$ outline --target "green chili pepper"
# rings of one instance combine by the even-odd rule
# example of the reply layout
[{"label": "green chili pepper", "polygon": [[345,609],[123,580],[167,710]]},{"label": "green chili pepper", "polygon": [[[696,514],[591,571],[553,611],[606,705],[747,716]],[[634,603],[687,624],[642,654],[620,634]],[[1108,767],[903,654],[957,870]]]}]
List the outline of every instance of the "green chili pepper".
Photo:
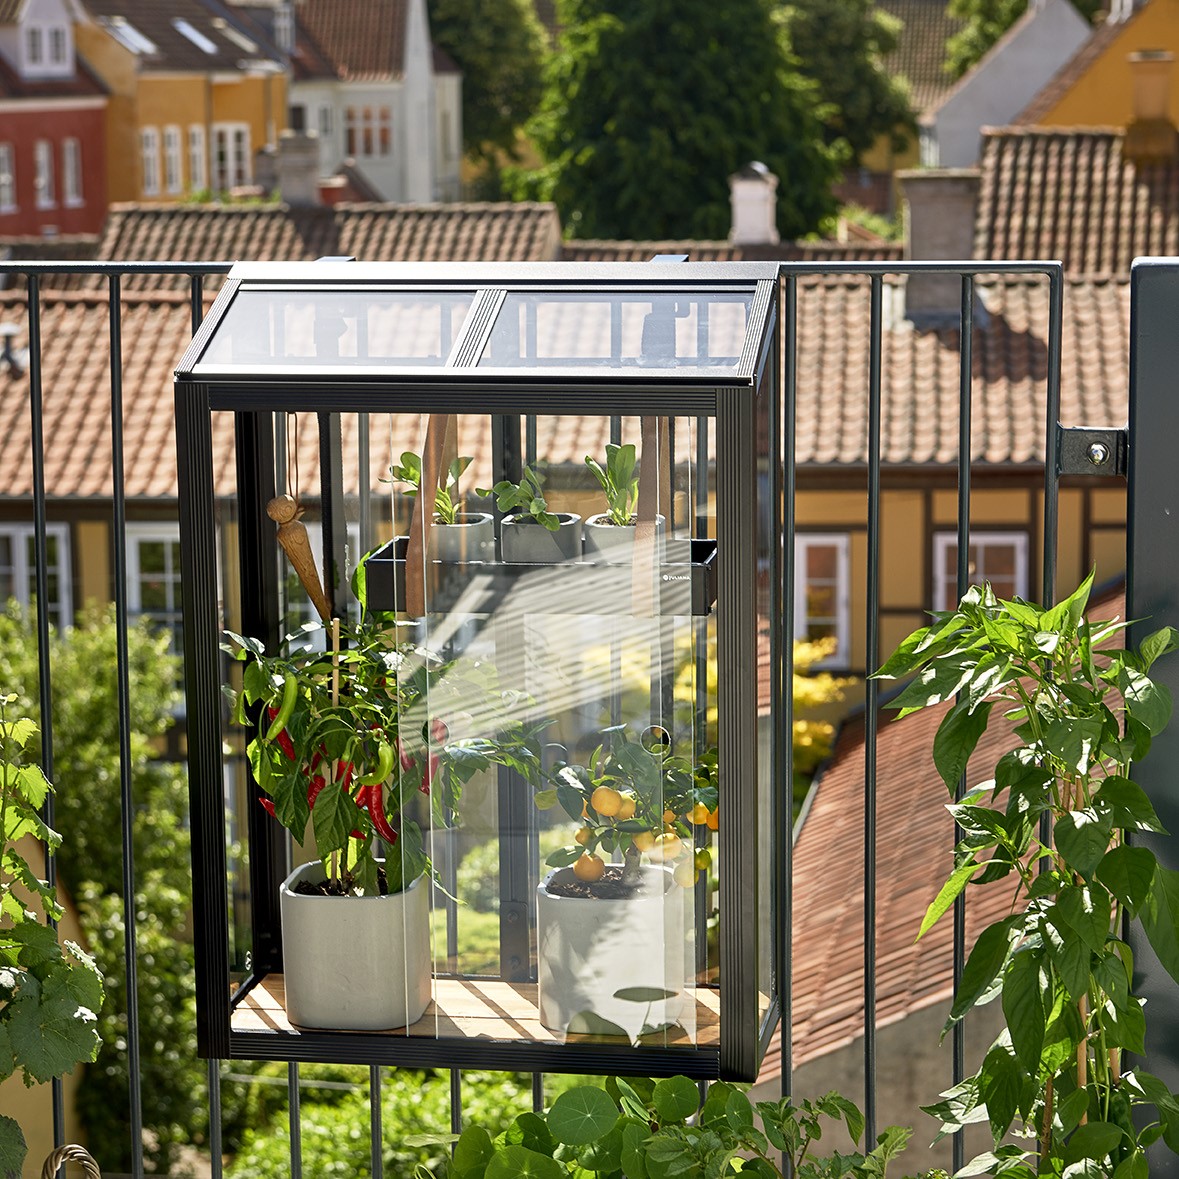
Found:
[{"label": "green chili pepper", "polygon": [[356,779],[357,784],[361,786],[370,786],[387,781],[392,771],[394,759],[394,751],[391,745],[385,741],[381,741],[378,747],[378,762],[375,770]]},{"label": "green chili pepper", "polygon": [[298,685],[296,678],[291,675],[287,675],[284,681],[282,698],[278,711],[273,717],[265,735],[265,741],[274,741],[286,727],[294,710],[297,697]]}]

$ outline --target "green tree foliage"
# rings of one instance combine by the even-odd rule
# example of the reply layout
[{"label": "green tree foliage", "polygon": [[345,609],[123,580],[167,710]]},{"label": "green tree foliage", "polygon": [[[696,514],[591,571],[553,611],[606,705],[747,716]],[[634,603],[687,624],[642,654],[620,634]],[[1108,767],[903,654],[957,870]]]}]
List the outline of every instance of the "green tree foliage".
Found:
[{"label": "green tree foliage", "polygon": [[[97,1062],[86,1069],[77,1097],[90,1148],[105,1170],[130,1172],[126,978],[122,889],[123,866],[115,619],[111,611],[87,613],[81,625],[63,635],[52,634],[50,648],[56,802],[54,825],[66,839],[58,864],[60,879],[77,902],[85,939],[106,981],[106,1000],[96,1025],[103,1042]],[[168,637],[137,625],[128,631],[130,706],[129,762],[136,810],[133,827],[142,1092],[148,1166],[166,1173],[173,1168],[180,1143],[199,1141],[206,1130],[206,1103],[195,1096],[203,1089],[204,1071],[196,1060],[193,952],[187,927],[190,902],[189,840],[184,827],[187,798],[183,768],[157,758],[157,745],[173,722],[172,710],[177,702],[178,660],[168,655]],[[39,716],[36,638],[27,619],[14,607],[0,615],[0,681],[19,694],[21,707],[31,716]]]},{"label": "green tree foliage", "polygon": [[778,230],[786,238],[816,230],[835,210],[830,187],[838,176],[842,153],[824,143],[817,91],[790,56],[783,15],[772,10],[769,0],[597,0],[561,0],[562,44],[549,65],[542,109],[530,129],[546,164],[517,180],[516,195],[554,200],[572,236],[641,239],[726,237],[731,222],[728,176],[753,160],[762,160],[778,177]]},{"label": "green tree foliage", "polygon": [[842,139],[847,143],[856,163],[880,136],[890,136],[894,150],[903,150],[917,130],[906,81],[889,73],[882,60],[896,48],[902,22],[869,0],[792,0],[784,9],[790,42],[802,71],[816,83],[825,107],[823,118],[826,140],[830,145]]},{"label": "green tree foliage", "polygon": [[[959,78],[978,62],[1027,9],[1027,0],[949,0],[948,13],[965,22],[964,27],[947,41],[946,71],[954,78]],[[1091,22],[1103,6],[1102,0],[1071,0],[1081,15]]]},{"label": "green tree foliage", "polygon": [[468,157],[494,170],[497,156],[516,157],[518,129],[532,116],[540,101],[547,39],[530,0],[498,0],[490,4],[477,0],[429,0],[428,11],[432,41],[452,57],[463,71],[463,146]]}]

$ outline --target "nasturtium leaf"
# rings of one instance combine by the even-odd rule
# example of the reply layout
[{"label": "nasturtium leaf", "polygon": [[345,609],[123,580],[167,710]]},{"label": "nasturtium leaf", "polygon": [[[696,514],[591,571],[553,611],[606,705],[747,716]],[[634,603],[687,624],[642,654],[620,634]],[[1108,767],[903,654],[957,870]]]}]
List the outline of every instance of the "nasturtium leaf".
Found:
[{"label": "nasturtium leaf", "polygon": [[1150,849],[1123,844],[1108,850],[1096,869],[1096,877],[1129,912],[1131,916],[1135,916],[1151,890],[1157,861]]},{"label": "nasturtium leaf", "polygon": [[1179,981],[1179,872],[1156,865],[1150,888],[1144,901],[1138,911],[1145,933],[1160,962],[1174,980]]},{"label": "nasturtium leaf", "polygon": [[547,1115],[548,1126],[554,1138],[559,1142],[574,1146],[583,1145],[603,1136],[613,1127],[618,1117],[618,1111],[612,1099],[604,1090],[589,1086],[580,1086],[569,1090],[557,1097]]},{"label": "nasturtium leaf", "polygon": [[651,1138],[651,1130],[644,1124],[629,1121],[623,1128],[621,1162],[623,1170],[628,1179],[647,1179],[644,1144]]},{"label": "nasturtium leaf", "polygon": [[505,1133],[505,1143],[515,1145],[520,1145],[540,1153],[552,1155],[555,1145],[555,1141],[543,1117],[534,1112],[526,1112],[517,1116]]},{"label": "nasturtium leaf", "polygon": [[578,1162],[581,1167],[591,1172],[617,1172],[622,1165],[623,1137],[623,1123],[620,1118],[614,1128],[603,1136],[583,1146],[578,1152]]},{"label": "nasturtium leaf", "polygon": [[698,1111],[700,1100],[699,1090],[696,1083],[683,1076],[675,1076],[662,1079],[655,1084],[652,1101],[656,1111],[663,1122],[682,1122]]},{"label": "nasturtium leaf", "polygon": [[518,1145],[509,1145],[497,1150],[485,1169],[485,1179],[562,1179],[569,1173],[555,1160]]},{"label": "nasturtium leaf", "polygon": [[1024,1068],[1033,1074],[1039,1065],[1046,1021],[1042,991],[1045,983],[1041,973],[1039,956],[1026,949],[1014,955],[1005,972],[1002,994],[1002,1007],[1016,1055]]},{"label": "nasturtium leaf", "polygon": [[747,1096],[739,1091],[734,1091],[729,1094],[726,1104],[726,1118],[730,1127],[740,1135],[753,1128],[754,1120],[753,1108]]}]

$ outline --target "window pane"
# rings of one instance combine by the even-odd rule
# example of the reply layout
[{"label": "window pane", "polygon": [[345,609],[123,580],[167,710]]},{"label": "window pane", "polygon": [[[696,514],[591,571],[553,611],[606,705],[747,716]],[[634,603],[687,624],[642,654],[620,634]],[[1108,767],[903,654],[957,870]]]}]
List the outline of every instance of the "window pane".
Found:
[{"label": "window pane", "polygon": [[806,549],[806,570],[808,579],[819,578],[833,580],[838,576],[838,555],[835,546],[810,544]]}]

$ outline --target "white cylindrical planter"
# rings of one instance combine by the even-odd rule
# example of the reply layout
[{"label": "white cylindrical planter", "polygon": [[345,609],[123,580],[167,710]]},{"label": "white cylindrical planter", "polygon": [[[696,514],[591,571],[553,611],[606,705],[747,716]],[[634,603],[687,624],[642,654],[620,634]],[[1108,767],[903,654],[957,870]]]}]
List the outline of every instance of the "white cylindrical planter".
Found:
[{"label": "white cylindrical planter", "polygon": [[459,513],[454,524],[440,523],[436,517],[429,530],[429,546],[431,559],[453,563],[491,562],[495,560],[494,545],[494,521],[490,513]]},{"label": "white cylindrical planter", "polygon": [[550,530],[535,522],[530,516],[510,515],[504,518],[501,525],[501,553],[504,562],[512,564],[551,564],[579,560],[581,555],[581,516],[570,513],[556,513],[559,523],[558,530]]},{"label": "white cylindrical planter", "polygon": [[[586,518],[582,530],[584,557],[589,562],[612,564],[632,564],[637,531],[636,526],[621,526],[609,523],[609,514],[603,513]],[[665,519],[661,514],[655,517],[655,558],[658,562],[663,560]]]},{"label": "white cylindrical planter", "polygon": [[543,1025],[560,1033],[616,1034],[619,1028],[633,1041],[645,1032],[678,1024],[686,1008],[684,938],[684,892],[666,867],[643,865],[641,890],[628,899],[595,899],[551,895],[547,883],[575,878],[569,867],[551,872],[537,890],[539,1016]]},{"label": "white cylindrical planter", "polygon": [[408,1026],[421,1018],[431,998],[431,973],[428,890],[423,875],[402,892],[385,896],[355,897],[303,895],[293,890],[301,880],[313,883],[325,879],[322,863],[301,864],[283,883],[280,894],[286,1005],[289,1022],[303,1027],[349,1030],[381,1030]]}]

